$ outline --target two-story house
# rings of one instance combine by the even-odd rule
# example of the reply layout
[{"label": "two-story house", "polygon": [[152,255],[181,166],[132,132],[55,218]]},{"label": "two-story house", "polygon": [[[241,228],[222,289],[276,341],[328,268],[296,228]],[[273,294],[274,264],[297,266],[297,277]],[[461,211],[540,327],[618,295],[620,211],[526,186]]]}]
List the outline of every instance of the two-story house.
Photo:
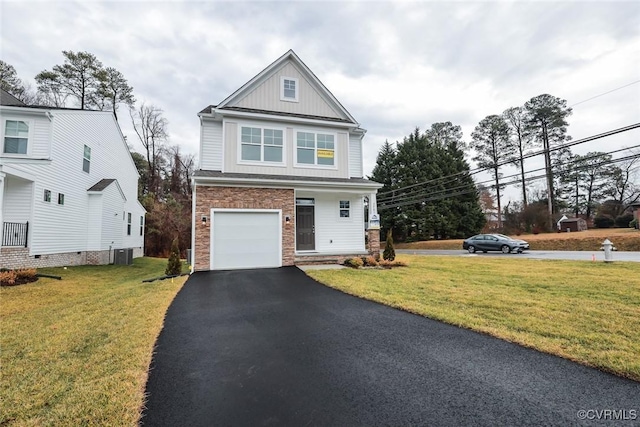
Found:
[{"label": "two-story house", "polygon": [[[206,107],[199,113],[201,134],[199,170],[194,173],[192,270],[205,270],[275,267],[313,262],[338,262],[347,257],[378,252],[380,247],[375,193],[383,185],[363,178],[363,138],[366,132],[351,115],[291,49],[220,103]],[[365,200],[372,221],[365,222]],[[365,226],[371,224],[368,234],[368,251],[365,242]]]},{"label": "two-story house", "polygon": [[26,106],[3,90],[0,102],[0,232],[0,268],[40,267],[89,264],[103,264],[114,262],[115,250],[132,249],[134,257],[143,255],[145,210],[137,200],[138,173],[118,124],[112,112]]}]

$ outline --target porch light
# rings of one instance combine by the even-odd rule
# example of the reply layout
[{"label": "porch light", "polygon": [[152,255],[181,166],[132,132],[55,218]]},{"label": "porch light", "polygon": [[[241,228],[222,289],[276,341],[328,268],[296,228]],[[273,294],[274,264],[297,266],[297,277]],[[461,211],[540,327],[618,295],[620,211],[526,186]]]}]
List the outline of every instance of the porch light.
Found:
[{"label": "porch light", "polygon": [[208,217],[206,216],[202,216],[202,225],[205,226],[207,225]]}]

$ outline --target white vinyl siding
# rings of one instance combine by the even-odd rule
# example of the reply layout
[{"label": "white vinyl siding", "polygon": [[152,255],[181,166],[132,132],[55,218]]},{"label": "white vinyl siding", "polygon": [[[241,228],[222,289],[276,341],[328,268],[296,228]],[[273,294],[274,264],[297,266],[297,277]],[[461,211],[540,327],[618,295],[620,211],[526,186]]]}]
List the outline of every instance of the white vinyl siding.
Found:
[{"label": "white vinyl siding", "polygon": [[[288,61],[270,77],[243,98],[229,106],[233,106],[253,109],[310,115],[315,116],[348,119],[343,113],[329,103],[306,79],[294,64]],[[282,81],[285,77],[289,79],[297,79],[297,103],[282,99]]]},{"label": "white vinyl siding", "polygon": [[362,138],[357,135],[350,135],[349,142],[348,154],[349,158],[349,177],[359,178],[363,178],[363,163],[362,142]]},{"label": "white vinyl siding", "polygon": [[[352,195],[332,195],[334,194],[306,192],[302,193],[296,193],[296,197],[313,197],[315,201],[315,230],[316,252],[334,253],[365,252],[364,231],[364,216],[362,196]],[[350,218],[340,218],[339,204],[341,200],[350,202]]]},{"label": "white vinyl siding", "polygon": [[[5,180],[3,211],[3,221],[10,222],[24,223],[31,220],[31,216],[33,196],[33,185],[31,181],[24,180],[6,175]],[[42,196],[38,194],[38,202],[40,196]]]},{"label": "white vinyl siding", "polygon": [[[89,225],[90,195],[86,191],[102,179],[117,179],[127,201],[124,201],[114,182],[105,191],[119,193],[106,198],[117,205],[110,212],[111,218],[118,212],[116,233],[103,233],[102,249],[108,249],[113,240],[113,247],[124,244],[128,247],[143,247],[143,238],[135,233],[124,241],[122,236],[127,232],[123,226],[122,211],[132,212],[136,216],[144,215],[144,211],[137,201],[137,170],[111,112],[102,112],[63,110],[52,110],[53,122],[46,118],[33,118],[36,143],[33,148],[40,150],[38,157],[49,157],[49,149],[42,142],[51,137],[50,154],[52,162],[45,164],[11,164],[12,168],[33,179],[32,218],[30,225],[30,255],[85,251],[89,241],[96,242],[86,235]],[[92,147],[90,173],[83,172],[84,145]],[[43,202],[44,189],[52,191],[52,201],[48,203]],[[57,205],[57,193],[64,193],[64,205]],[[108,220],[104,227],[110,227]]]},{"label": "white vinyl siding", "polygon": [[200,169],[209,170],[222,171],[223,163],[223,129],[222,122],[218,122],[209,120],[202,120],[201,129]]}]

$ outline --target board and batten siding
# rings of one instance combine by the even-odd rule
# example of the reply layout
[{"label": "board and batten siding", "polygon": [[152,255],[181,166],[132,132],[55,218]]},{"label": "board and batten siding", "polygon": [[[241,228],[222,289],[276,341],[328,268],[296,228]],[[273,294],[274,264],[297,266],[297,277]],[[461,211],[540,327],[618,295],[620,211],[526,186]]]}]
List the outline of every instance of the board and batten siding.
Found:
[{"label": "board and batten siding", "polygon": [[361,136],[357,135],[350,135],[349,142],[349,177],[356,178],[363,178],[363,165],[362,144],[362,140]]},{"label": "board and batten siding", "polygon": [[[30,229],[31,240],[30,247],[30,255],[83,251],[88,247],[87,230],[89,222],[89,195],[86,190],[103,179],[117,179],[126,198],[123,209],[138,218],[144,211],[137,201],[137,190],[138,174],[130,154],[111,112],[101,112],[66,110],[51,110],[52,117],[51,163],[45,165],[37,164],[12,164],[14,168],[33,178],[34,186],[32,225]],[[84,144],[91,148],[90,173],[83,172]],[[131,247],[143,247],[143,238],[138,235]],[[51,202],[44,202],[44,189],[51,190]],[[64,194],[64,205],[58,205],[58,197],[60,193]],[[117,217],[122,223],[122,211]],[[109,249],[107,245],[99,249]]]},{"label": "board and batten siding", "polygon": [[223,146],[222,137],[223,129],[222,122],[203,119],[201,126],[200,168],[200,169],[207,170],[222,171],[223,165]]},{"label": "board and batten siding", "polygon": [[[348,134],[343,131],[329,128],[297,126],[293,127],[274,122],[253,121],[249,122],[239,121],[224,121],[225,136],[224,159],[224,172],[297,176],[315,176],[339,178],[349,178],[348,153]],[[239,162],[239,153],[238,149],[239,139],[238,133],[241,126],[248,126],[268,128],[284,128],[284,152],[285,166],[271,166],[267,164],[244,164]],[[295,134],[297,130],[308,132],[324,132],[336,134],[335,157],[337,168],[295,166],[295,157],[296,143]]]},{"label": "board and batten siding", "polygon": [[[316,251],[329,253],[365,252],[364,227],[364,209],[362,196],[351,194],[336,195],[327,193],[311,193],[303,197],[312,196],[315,200],[315,211]],[[339,204],[340,200],[348,200],[350,204],[350,218],[340,218]]]},{"label": "board and batten siding", "polygon": [[[311,83],[307,81],[303,73],[291,62],[287,61],[283,66],[276,70],[274,74],[241,99],[229,105],[238,107],[271,111],[302,114],[315,116],[347,119],[344,114],[330,105],[320,94]],[[281,77],[288,77],[298,79],[298,102],[283,101],[280,99],[281,95]]]}]

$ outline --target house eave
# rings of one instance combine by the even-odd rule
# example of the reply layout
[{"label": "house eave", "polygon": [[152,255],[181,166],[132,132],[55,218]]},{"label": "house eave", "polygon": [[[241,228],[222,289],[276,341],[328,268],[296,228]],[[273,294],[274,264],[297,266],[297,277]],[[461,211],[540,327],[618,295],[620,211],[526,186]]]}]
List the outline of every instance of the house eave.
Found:
[{"label": "house eave", "polygon": [[201,117],[213,118],[222,117],[234,117],[243,118],[258,119],[281,122],[290,123],[325,126],[345,128],[348,129],[359,129],[359,123],[349,122],[343,122],[309,118],[305,118],[289,116],[274,115],[262,113],[257,113],[245,112],[221,109],[215,109],[212,114],[202,114]]},{"label": "house eave", "polygon": [[364,183],[360,182],[311,181],[282,179],[273,179],[265,180],[261,178],[212,177],[197,176],[193,178],[195,184],[202,185],[212,185],[219,186],[223,185],[238,186],[249,186],[264,188],[282,188],[309,189],[334,189],[332,190],[342,189],[366,191],[376,191],[384,185],[374,182]]}]

